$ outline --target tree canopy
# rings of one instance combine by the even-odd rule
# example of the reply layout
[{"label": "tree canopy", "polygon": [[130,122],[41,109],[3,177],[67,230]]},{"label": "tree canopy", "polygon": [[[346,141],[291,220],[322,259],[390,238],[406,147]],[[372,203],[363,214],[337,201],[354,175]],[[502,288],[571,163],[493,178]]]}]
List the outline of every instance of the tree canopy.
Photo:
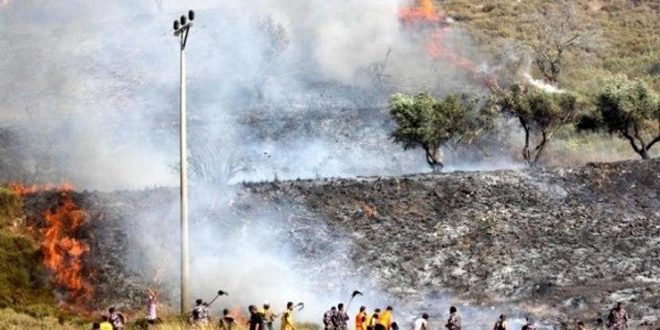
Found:
[{"label": "tree canopy", "polygon": [[428,93],[421,93],[414,96],[403,94],[395,94],[390,101],[390,113],[397,126],[392,136],[395,141],[403,145],[405,149],[421,148],[425,151],[426,161],[434,171],[441,169],[444,165],[442,159],[440,148],[450,141],[464,142],[475,137],[492,125],[493,117],[488,109],[482,106],[477,98],[462,94],[450,94],[440,100]]},{"label": "tree canopy", "polygon": [[628,140],[632,148],[644,159],[649,158],[649,149],[660,140],[660,99],[642,80],[631,80],[624,76],[616,76],[607,80],[603,89],[596,97],[595,103],[600,116],[599,120],[595,121],[599,127]]},{"label": "tree canopy", "polygon": [[498,90],[494,91],[494,105],[502,112],[517,118],[525,133],[525,142],[522,152],[522,157],[530,166],[534,166],[539,160],[547,143],[557,129],[575,119],[577,110],[577,98],[571,93],[551,93],[529,86],[517,84],[513,84],[508,90]]}]

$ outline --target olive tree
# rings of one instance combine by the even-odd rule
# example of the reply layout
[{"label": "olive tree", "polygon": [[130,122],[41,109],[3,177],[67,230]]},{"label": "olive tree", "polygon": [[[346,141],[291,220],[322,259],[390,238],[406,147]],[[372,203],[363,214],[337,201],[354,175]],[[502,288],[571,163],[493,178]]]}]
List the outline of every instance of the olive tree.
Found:
[{"label": "olive tree", "polygon": [[597,95],[595,101],[600,117],[597,122],[599,127],[628,140],[632,148],[643,159],[649,159],[649,151],[660,139],[660,101],[657,94],[652,90],[641,80],[631,80],[624,76],[616,76],[607,80],[603,89]]},{"label": "olive tree", "polygon": [[477,98],[462,94],[451,94],[441,99],[436,98],[428,93],[421,93],[414,96],[403,94],[395,94],[390,101],[390,113],[397,127],[391,136],[395,141],[403,145],[404,149],[422,148],[425,153],[426,160],[433,171],[438,171],[444,166],[440,148],[448,142],[463,142],[473,139],[492,125],[493,119],[491,110],[482,106]]},{"label": "olive tree", "polygon": [[574,95],[567,93],[550,93],[527,85],[513,84],[506,90],[495,90],[493,97],[493,105],[503,113],[517,118],[525,133],[524,146],[522,152],[522,157],[529,166],[535,166],[539,160],[548,142],[557,129],[575,120],[577,111],[577,99]]}]

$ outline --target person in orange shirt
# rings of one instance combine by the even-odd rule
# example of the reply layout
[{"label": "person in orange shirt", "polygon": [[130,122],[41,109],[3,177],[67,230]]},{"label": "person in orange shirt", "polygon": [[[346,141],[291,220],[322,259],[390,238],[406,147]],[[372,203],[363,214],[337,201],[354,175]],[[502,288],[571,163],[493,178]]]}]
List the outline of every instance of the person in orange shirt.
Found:
[{"label": "person in orange shirt", "polygon": [[392,321],[393,315],[392,316],[393,309],[391,306],[387,306],[386,311],[383,312],[380,316],[378,320],[378,324],[379,322],[385,329],[386,330],[390,330],[391,328]]},{"label": "person in orange shirt", "polygon": [[367,317],[366,308],[365,306],[361,306],[358,313],[355,318],[355,329],[358,330],[365,330],[367,329],[366,325]]}]

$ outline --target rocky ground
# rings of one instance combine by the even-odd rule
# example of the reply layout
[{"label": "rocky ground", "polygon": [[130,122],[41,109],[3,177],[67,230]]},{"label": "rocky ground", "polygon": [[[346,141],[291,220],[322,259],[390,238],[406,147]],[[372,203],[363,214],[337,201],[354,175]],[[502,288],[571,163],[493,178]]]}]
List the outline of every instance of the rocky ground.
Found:
[{"label": "rocky ground", "polygon": [[[393,177],[305,180],[242,184],[230,194],[207,203],[205,207],[192,206],[192,221],[222,222],[220,232],[231,232],[237,225],[249,228],[253,218],[269,217],[282,224],[273,226],[273,237],[286,237],[303,260],[313,260],[319,267],[308,271],[326,275],[341,264],[352,264],[345,276],[368,278],[372,284],[403,300],[425,301],[429,296],[448,295],[476,306],[497,306],[520,316],[530,313],[561,330],[579,320],[593,322],[617,301],[627,302],[634,328],[658,329],[660,321],[660,160],[585,165],[579,168],[545,168],[484,172],[460,172]],[[91,250],[86,257],[86,274],[95,287],[95,301],[99,307],[121,301],[128,307],[141,305],[144,285],[157,285],[177,280],[141,275],[167,272],[147,262],[150,251],[168,251],[176,257],[177,222],[164,220],[178,218],[177,189],[153,189],[139,192],[77,193],[74,199],[89,213],[89,221],[80,237],[91,244]],[[39,211],[57,203],[56,196],[46,194],[31,197],[26,204],[32,225],[39,226]],[[146,240],[145,233],[158,233]]]}]

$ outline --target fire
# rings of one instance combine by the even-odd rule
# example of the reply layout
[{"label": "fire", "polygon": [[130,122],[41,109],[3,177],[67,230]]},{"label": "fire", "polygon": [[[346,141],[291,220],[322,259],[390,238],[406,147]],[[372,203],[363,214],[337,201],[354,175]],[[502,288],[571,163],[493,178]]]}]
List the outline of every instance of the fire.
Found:
[{"label": "fire", "polygon": [[451,27],[445,15],[440,9],[435,7],[433,0],[416,0],[413,6],[402,8],[399,13],[399,18],[404,26],[415,31],[426,30],[428,37],[427,52],[431,58],[438,61],[443,60],[451,62],[452,64],[473,74],[477,74],[477,64],[459,54],[454,50],[446,46],[447,35],[451,32]]},{"label": "fire", "polygon": [[78,238],[82,226],[88,218],[87,213],[76,205],[71,194],[75,188],[70,184],[66,183],[59,185],[48,184],[40,185],[26,185],[18,183],[8,183],[7,188],[20,196],[24,196],[44,192],[56,192],[59,198],[58,205],[45,211],[42,215],[46,225],[39,230],[41,234],[42,244],[43,263],[51,272],[51,280],[56,287],[69,291],[69,302],[80,302],[88,300],[92,293],[92,287],[83,277],[83,257],[90,249],[89,245]]},{"label": "fire", "polygon": [[406,24],[417,24],[422,22],[429,23],[440,23],[444,15],[437,9],[433,3],[433,0],[416,0],[416,6],[402,8],[399,13],[399,17],[402,22]]},{"label": "fire", "polygon": [[466,58],[461,56],[454,51],[445,46],[445,41],[447,34],[451,31],[449,27],[443,27],[434,31],[431,35],[431,40],[427,47],[427,51],[432,58],[437,60],[444,59],[448,60],[458,67],[470,72],[476,72],[477,68],[476,64]]},{"label": "fire", "polygon": [[43,236],[42,250],[46,267],[52,272],[52,280],[54,284],[69,291],[71,300],[75,301],[86,300],[91,297],[92,289],[91,285],[83,279],[83,257],[90,249],[89,245],[75,237],[88,217],[86,212],[77,207],[69,192],[63,191],[60,196],[60,202],[57,208],[48,210],[43,214],[47,226],[41,231]]},{"label": "fire", "polygon": [[27,185],[20,183],[15,182],[11,182],[7,184],[7,188],[14,193],[20,196],[24,196],[41,192],[49,191],[70,192],[74,190],[74,186],[68,183],[63,183],[59,185],[51,184],[46,184],[36,185],[38,184],[31,185]]}]

